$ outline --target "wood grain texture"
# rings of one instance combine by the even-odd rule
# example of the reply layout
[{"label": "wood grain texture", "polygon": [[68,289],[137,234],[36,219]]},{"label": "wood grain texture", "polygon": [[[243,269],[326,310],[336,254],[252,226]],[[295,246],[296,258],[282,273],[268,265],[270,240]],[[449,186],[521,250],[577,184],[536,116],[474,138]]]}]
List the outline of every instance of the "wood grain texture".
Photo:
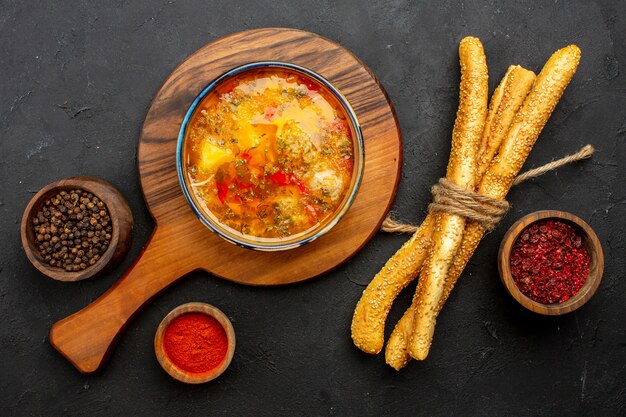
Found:
[{"label": "wood grain texture", "polygon": [[[81,311],[55,324],[49,335],[54,347],[82,372],[90,374],[101,367],[123,329],[135,313],[159,292],[189,272],[202,269],[227,280],[249,285],[280,285],[306,280],[329,271],[349,259],[377,232],[393,201],[400,176],[402,153],[401,135],[394,111],[383,89],[368,68],[346,49],[316,34],[293,29],[267,28],[236,33],[203,47],[180,64],[168,78],[153,100],[143,125],[138,148],[138,164],[144,196],[156,224],[152,237],[131,269],[105,294]],[[337,225],[325,235],[311,243],[289,251],[265,252],[247,250],[228,243],[203,226],[187,204],[177,178],[175,159],[176,141],[183,117],[194,99],[208,83],[230,69],[252,62],[269,60],[287,62],[306,67],[327,79],[345,96],[353,108],[360,123],[365,147],[365,165],[361,186],[352,207]]]},{"label": "wood grain texture", "polygon": [[[56,280],[69,282],[78,281],[98,276],[118,264],[126,256],[132,240],[133,219],[131,210],[122,195],[109,183],[98,178],[83,176],[60,180],[43,187],[30,201],[25,210],[22,218],[20,230],[22,245],[27,257],[38,270],[47,276]],[[43,206],[46,200],[63,191],[68,191],[74,189],[81,189],[93,194],[106,204],[111,219],[112,231],[110,244],[99,260],[92,266],[80,271],[68,272],[61,268],[52,266],[45,262],[40,254],[33,229],[32,220]]]},{"label": "wood grain texture", "polygon": [[[502,282],[511,296],[524,307],[534,312],[545,315],[561,315],[574,311],[586,303],[595,293],[601,281],[604,268],[604,258],[602,248],[597,236],[588,224],[578,217],[570,213],[553,210],[544,210],[528,214],[513,224],[504,236],[498,253],[498,268]],[[581,236],[590,256],[590,270],[586,282],[576,295],[563,303],[549,304],[539,303],[525,296],[518,288],[512,276],[510,268],[510,253],[515,242],[522,231],[535,222],[546,219],[550,219],[562,221],[571,225]]]}]

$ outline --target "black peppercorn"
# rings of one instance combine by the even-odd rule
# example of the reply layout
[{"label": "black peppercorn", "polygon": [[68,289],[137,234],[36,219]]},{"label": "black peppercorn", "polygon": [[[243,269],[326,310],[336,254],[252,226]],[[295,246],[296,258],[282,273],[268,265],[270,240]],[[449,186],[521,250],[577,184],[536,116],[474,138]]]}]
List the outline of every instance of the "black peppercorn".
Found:
[{"label": "black peppercorn", "polygon": [[83,190],[76,189],[68,191],[62,191],[46,200],[41,208],[32,219],[33,234],[37,242],[41,258],[51,266],[62,268],[69,272],[83,270],[93,266],[107,249],[111,239],[111,231],[110,218],[106,205],[96,196]]}]

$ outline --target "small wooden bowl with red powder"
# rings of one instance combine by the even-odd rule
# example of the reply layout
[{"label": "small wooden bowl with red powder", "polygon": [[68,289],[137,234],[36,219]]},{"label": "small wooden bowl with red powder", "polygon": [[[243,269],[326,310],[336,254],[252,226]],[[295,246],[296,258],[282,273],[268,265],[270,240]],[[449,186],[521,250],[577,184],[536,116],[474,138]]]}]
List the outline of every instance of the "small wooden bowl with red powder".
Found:
[{"label": "small wooden bowl with red powder", "polygon": [[524,307],[534,312],[545,315],[561,315],[578,309],[594,295],[601,281],[604,267],[604,258],[601,245],[595,233],[587,223],[575,215],[566,212],[551,210],[544,210],[529,214],[514,223],[504,236],[499,250],[498,265],[501,279],[509,294]]},{"label": "small wooden bowl with red powder", "polygon": [[235,334],[232,324],[226,315],[215,307],[205,303],[193,302],[181,305],[174,309],[161,321],[155,336],[154,345],[157,358],[164,370],[174,378],[182,382],[190,384],[198,384],[207,382],[216,378],[226,370],[230,364],[235,350]]}]

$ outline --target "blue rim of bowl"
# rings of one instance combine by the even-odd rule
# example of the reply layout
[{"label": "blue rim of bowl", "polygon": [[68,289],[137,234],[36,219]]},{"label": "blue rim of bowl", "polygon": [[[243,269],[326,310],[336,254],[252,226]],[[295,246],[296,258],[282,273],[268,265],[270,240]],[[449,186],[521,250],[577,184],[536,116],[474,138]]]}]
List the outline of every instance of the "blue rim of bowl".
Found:
[{"label": "blue rim of bowl", "polygon": [[[179,182],[186,200],[194,213],[206,227],[225,240],[240,247],[262,251],[276,251],[292,249],[313,241],[325,234],[336,225],[350,208],[359,190],[363,174],[365,157],[364,148],[364,143],[360,126],[353,109],[345,97],[327,80],[320,75],[313,71],[295,64],[277,61],[260,61],[247,64],[231,69],[217,78],[204,88],[191,104],[182,122],[178,137],[176,152],[176,164]],[[193,114],[202,100],[218,85],[226,79],[244,71],[264,67],[276,67],[296,71],[314,79],[325,87],[339,102],[350,119],[352,129],[356,134],[360,155],[360,161],[354,174],[356,178],[350,195],[339,212],[322,228],[312,235],[297,241],[286,243],[263,243],[240,240],[228,235],[218,228],[197,206],[187,187],[187,183],[183,169],[183,151],[186,129]]]}]

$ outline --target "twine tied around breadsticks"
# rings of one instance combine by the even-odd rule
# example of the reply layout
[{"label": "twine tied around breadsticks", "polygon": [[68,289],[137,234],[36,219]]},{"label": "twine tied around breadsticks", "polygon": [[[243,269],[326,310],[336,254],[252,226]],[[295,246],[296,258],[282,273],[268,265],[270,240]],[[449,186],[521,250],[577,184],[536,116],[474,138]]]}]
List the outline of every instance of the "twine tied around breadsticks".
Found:
[{"label": "twine tied around breadsticks", "polygon": [[[466,190],[442,177],[432,188],[433,202],[428,205],[428,212],[445,212],[461,216],[481,224],[488,232],[493,230],[506,214],[510,206],[506,200],[500,200],[485,196],[472,190]],[[514,186],[533,178],[535,178],[568,164],[589,158],[596,152],[592,145],[588,144],[575,153],[525,172],[516,177],[513,183]],[[390,213],[385,219],[381,227],[382,231],[390,233],[413,233],[417,230],[416,226],[399,222],[393,219]]]}]

